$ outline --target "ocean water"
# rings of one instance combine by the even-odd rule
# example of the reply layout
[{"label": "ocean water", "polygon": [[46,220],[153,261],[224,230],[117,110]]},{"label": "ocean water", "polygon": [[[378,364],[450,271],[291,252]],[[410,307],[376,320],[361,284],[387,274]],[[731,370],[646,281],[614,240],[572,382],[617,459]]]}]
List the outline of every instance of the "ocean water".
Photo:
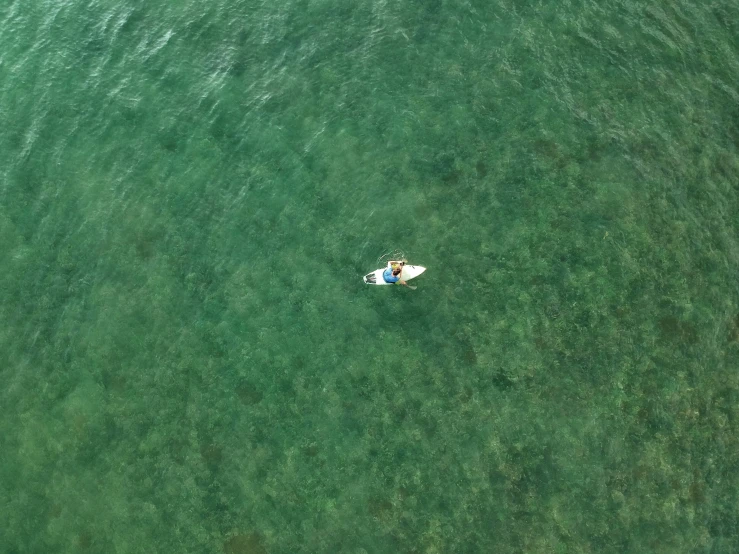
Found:
[{"label": "ocean water", "polygon": [[[600,553],[731,553],[739,550],[739,6],[732,0],[705,2],[442,0],[355,3],[332,0],[253,1],[6,0],[0,7],[0,548],[5,553]],[[413,289],[363,286],[362,278],[392,255],[429,268]]]}]

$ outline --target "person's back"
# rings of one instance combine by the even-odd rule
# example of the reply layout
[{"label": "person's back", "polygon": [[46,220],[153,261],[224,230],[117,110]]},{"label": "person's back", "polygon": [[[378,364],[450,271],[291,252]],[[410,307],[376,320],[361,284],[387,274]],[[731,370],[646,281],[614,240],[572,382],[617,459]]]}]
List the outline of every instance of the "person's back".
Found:
[{"label": "person's back", "polygon": [[400,279],[399,275],[401,270],[399,269],[394,269],[391,267],[387,267],[383,273],[383,277],[386,283],[397,283]]},{"label": "person's back", "polygon": [[383,277],[386,283],[397,283],[399,280],[401,284],[406,284],[400,280],[400,275],[402,271],[403,266],[405,262],[401,261],[389,261],[388,266],[383,273]]}]

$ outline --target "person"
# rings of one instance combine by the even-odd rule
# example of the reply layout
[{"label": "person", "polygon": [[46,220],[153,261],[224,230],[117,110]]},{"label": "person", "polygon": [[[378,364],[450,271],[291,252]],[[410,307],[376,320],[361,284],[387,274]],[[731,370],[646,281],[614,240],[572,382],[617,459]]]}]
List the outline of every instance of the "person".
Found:
[{"label": "person", "polygon": [[388,266],[383,273],[383,277],[386,283],[398,283],[405,286],[408,286],[406,282],[400,278],[403,266],[405,265],[405,261],[389,261]]}]

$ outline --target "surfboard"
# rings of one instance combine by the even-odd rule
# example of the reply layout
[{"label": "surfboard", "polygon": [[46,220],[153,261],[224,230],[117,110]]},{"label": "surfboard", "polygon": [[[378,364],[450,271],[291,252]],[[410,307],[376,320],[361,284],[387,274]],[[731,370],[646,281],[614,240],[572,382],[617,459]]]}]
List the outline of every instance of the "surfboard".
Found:
[{"label": "surfboard", "polygon": [[[396,283],[388,283],[384,281],[383,273],[387,267],[376,270],[364,276],[363,280],[365,284],[380,285],[391,285]],[[426,271],[426,268],[418,265],[409,265],[404,265],[400,276],[401,280],[406,281],[414,278]]]}]

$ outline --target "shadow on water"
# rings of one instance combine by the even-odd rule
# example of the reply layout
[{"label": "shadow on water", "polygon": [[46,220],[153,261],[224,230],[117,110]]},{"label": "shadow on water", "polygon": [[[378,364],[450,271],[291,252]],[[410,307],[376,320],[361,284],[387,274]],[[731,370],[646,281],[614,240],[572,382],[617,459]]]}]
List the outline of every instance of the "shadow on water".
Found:
[{"label": "shadow on water", "polygon": [[248,534],[238,534],[231,537],[224,542],[223,547],[224,554],[269,554],[259,533],[253,532]]}]

